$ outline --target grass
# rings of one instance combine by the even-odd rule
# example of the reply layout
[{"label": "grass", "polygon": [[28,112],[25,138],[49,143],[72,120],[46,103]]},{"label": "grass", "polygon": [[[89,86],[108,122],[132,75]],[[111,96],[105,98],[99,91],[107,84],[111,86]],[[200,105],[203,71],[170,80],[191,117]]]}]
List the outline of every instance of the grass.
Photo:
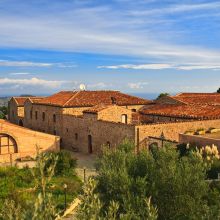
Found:
[{"label": "grass", "polygon": [[[24,207],[31,201],[32,201],[36,198],[38,191],[34,188],[35,184],[34,179],[31,172],[31,168],[24,168],[20,169],[16,167],[0,167],[0,209],[3,209],[4,199],[11,199],[17,202]],[[81,190],[81,186],[82,184],[79,178],[75,174],[74,169],[71,170],[68,170],[68,174],[57,175],[53,177],[50,186],[48,186],[48,190],[52,195],[53,201],[57,208],[57,210],[63,210],[64,208],[65,195],[63,185],[67,183],[67,203],[71,203]]]}]

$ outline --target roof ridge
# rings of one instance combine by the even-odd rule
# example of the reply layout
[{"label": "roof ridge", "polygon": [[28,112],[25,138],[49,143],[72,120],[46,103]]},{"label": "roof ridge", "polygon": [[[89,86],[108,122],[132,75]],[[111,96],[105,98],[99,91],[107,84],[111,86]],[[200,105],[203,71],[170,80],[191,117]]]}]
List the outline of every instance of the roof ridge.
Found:
[{"label": "roof ridge", "polygon": [[63,105],[64,106],[67,104],[78,95],[81,91],[77,91],[70,99],[66,101]]}]

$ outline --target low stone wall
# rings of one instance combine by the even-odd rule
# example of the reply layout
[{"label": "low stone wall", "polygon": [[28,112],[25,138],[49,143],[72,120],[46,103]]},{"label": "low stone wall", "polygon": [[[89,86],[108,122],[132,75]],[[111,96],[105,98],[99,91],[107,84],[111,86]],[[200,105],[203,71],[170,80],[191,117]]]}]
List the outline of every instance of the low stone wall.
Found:
[{"label": "low stone wall", "polygon": [[136,132],[139,127],[139,141],[143,141],[146,137],[151,136],[156,137],[160,137],[161,133],[163,132],[166,139],[168,139],[174,141],[179,141],[179,134],[181,133],[185,133],[185,131],[190,130],[196,130],[200,128],[203,128],[207,130],[211,127],[218,128],[220,127],[220,121],[219,119],[217,120],[212,120],[194,121],[182,122],[168,123],[152,124],[144,125],[140,125],[136,126]]},{"label": "low stone wall", "polygon": [[205,137],[204,137],[193,135],[179,134],[179,141],[180,143],[184,143],[186,144],[188,143],[193,144],[199,147],[203,147],[207,145],[212,146],[210,145],[214,145],[213,144],[217,146],[220,151],[220,139],[216,139]]}]

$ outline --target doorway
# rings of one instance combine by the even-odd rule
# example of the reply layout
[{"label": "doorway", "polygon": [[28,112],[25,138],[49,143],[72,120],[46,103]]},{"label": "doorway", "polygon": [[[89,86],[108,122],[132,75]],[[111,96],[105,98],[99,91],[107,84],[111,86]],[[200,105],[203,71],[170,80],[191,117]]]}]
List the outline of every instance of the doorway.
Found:
[{"label": "doorway", "polygon": [[88,135],[88,153],[91,154],[93,153],[92,142],[92,136],[90,135]]},{"label": "doorway", "polygon": [[23,128],[23,122],[20,118],[19,122],[19,126],[22,126]]}]

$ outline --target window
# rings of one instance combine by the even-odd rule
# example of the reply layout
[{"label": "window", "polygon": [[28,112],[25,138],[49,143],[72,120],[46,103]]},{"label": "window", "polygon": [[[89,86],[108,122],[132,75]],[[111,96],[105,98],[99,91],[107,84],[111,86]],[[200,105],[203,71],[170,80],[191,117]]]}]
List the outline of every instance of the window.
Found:
[{"label": "window", "polygon": [[132,112],[136,112],[136,109],[132,109]]},{"label": "window", "polygon": [[78,138],[78,133],[75,133],[75,139],[77,142]]},{"label": "window", "polygon": [[55,129],[53,133],[55,136],[57,134]]},{"label": "window", "polygon": [[35,118],[37,121],[38,117],[38,113],[39,112],[35,111]]},{"label": "window", "polygon": [[45,121],[45,112],[43,112],[42,115],[42,120]]},{"label": "window", "polygon": [[53,122],[56,122],[56,116],[57,115],[53,114]]},{"label": "window", "polygon": [[69,130],[68,129],[67,127],[66,130],[67,134]]},{"label": "window", "polygon": [[125,124],[127,124],[127,115],[125,114],[124,113],[121,117],[121,122]]},{"label": "window", "polygon": [[30,117],[32,120],[32,113],[33,113],[31,109],[30,113]]}]

